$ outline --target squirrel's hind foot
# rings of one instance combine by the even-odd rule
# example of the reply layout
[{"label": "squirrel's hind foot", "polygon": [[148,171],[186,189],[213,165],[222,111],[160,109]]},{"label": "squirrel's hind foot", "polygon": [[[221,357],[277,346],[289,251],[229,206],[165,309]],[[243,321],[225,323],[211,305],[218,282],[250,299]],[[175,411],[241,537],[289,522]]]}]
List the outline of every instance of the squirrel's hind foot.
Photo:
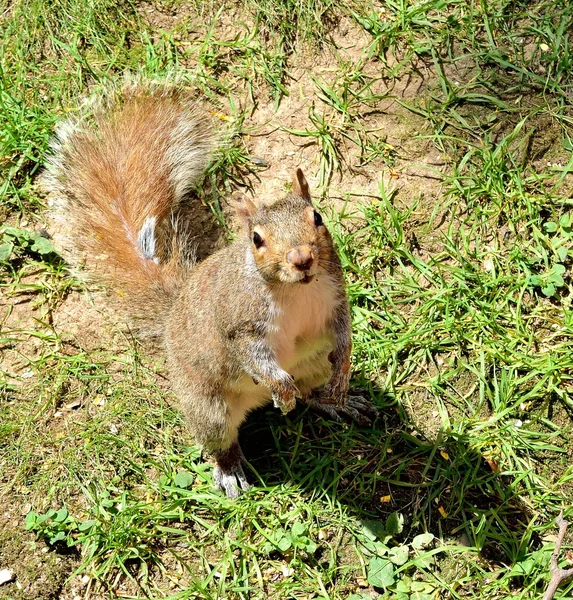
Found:
[{"label": "squirrel's hind foot", "polygon": [[241,464],[230,471],[225,471],[219,467],[215,467],[213,475],[216,487],[225,493],[227,497],[233,499],[239,497],[241,490],[246,492],[250,489],[250,485],[248,483],[243,469]]},{"label": "squirrel's hind foot", "polygon": [[214,469],[213,474],[214,481],[217,488],[225,493],[227,497],[234,499],[240,495],[241,490],[247,492],[250,488],[242,466],[242,452],[238,443],[233,443],[229,449],[215,453],[217,464]]},{"label": "squirrel's hind foot", "polygon": [[360,426],[369,426],[377,417],[379,410],[370,400],[361,395],[349,393],[343,406],[338,405],[321,401],[320,392],[316,393],[304,399],[304,402],[313,410],[336,421],[341,421],[345,418],[350,419]]}]

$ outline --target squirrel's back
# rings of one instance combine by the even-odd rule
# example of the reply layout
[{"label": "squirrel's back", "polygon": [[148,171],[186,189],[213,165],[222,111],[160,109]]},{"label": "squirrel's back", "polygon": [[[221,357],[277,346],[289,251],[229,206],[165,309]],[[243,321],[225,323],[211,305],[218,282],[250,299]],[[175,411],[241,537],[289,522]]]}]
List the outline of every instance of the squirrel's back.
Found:
[{"label": "squirrel's back", "polygon": [[103,277],[127,297],[125,303],[133,315],[154,322],[166,312],[180,286],[185,270],[178,258],[178,251],[156,237],[156,227],[170,219],[181,200],[201,175],[208,163],[212,146],[211,128],[208,121],[184,90],[157,84],[128,84],[115,91],[107,91],[83,117],[66,122],[57,129],[42,186],[52,197],[58,215],[68,222],[74,246],[88,252],[88,263],[96,257],[104,257]]}]

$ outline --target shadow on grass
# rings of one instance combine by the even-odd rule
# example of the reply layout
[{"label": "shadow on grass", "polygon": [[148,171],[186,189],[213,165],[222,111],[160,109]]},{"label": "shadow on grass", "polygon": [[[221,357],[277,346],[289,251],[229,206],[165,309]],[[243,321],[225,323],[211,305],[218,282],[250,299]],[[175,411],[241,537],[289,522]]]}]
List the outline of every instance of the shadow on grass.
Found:
[{"label": "shadow on grass", "polygon": [[352,423],[331,422],[301,406],[285,419],[270,408],[256,411],[242,428],[240,439],[247,460],[260,478],[259,485],[271,486],[293,482],[312,498],[324,497],[347,506],[359,518],[384,520],[393,512],[400,512],[405,520],[403,539],[428,531],[445,541],[477,548],[482,557],[495,565],[518,561],[541,545],[540,536],[531,528],[532,512],[520,497],[519,483],[510,475],[500,473],[498,465],[472,450],[468,436],[452,434],[431,440],[419,434],[397,401],[380,390],[373,389],[371,397],[382,410],[371,428],[361,428]]}]

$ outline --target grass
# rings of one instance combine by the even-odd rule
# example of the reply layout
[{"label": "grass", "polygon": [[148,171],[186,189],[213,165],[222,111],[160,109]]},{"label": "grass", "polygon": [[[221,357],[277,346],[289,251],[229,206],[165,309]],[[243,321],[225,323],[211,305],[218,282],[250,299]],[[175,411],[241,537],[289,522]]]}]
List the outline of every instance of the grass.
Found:
[{"label": "grass", "polygon": [[[0,567],[15,571],[19,582],[0,587],[0,598],[51,598],[64,593],[86,597],[400,599],[539,598],[547,584],[555,518],[562,507],[570,519],[573,488],[571,262],[573,249],[572,182],[571,30],[573,8],[553,0],[529,2],[442,0],[360,3],[255,1],[239,5],[60,1],[54,6],[32,0],[13,3],[3,14],[0,53],[0,196],[7,225],[0,228],[0,340],[2,356],[0,394]],[[226,200],[234,193],[274,194],[283,169],[303,165],[338,244],[352,306],[354,383],[367,391],[382,411],[374,428],[329,422],[301,410],[282,418],[271,409],[254,414],[241,432],[253,490],[233,503],[211,488],[211,467],[201,461],[167,387],[162,359],[105,310],[105,294],[78,281],[42,234],[46,203],[34,186],[55,123],[71,112],[91,86],[118,78],[127,69],[152,77],[173,77],[196,88],[226,132],[200,191],[219,222],[228,223]],[[555,598],[566,598],[573,592],[573,583],[562,585]]]}]

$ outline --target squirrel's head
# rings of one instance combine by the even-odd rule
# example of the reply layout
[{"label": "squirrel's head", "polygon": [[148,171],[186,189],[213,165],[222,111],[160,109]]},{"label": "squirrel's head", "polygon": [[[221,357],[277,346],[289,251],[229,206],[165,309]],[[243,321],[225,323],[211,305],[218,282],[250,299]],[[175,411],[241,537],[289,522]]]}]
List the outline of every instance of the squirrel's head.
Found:
[{"label": "squirrel's head", "polygon": [[249,238],[250,248],[256,267],[265,280],[271,283],[294,284],[308,284],[318,275],[326,269],[333,253],[331,237],[319,213],[312,204],[308,184],[301,170],[297,169],[293,181],[292,193],[272,204],[258,207],[248,199],[244,200],[238,210],[245,223],[245,231]]}]

